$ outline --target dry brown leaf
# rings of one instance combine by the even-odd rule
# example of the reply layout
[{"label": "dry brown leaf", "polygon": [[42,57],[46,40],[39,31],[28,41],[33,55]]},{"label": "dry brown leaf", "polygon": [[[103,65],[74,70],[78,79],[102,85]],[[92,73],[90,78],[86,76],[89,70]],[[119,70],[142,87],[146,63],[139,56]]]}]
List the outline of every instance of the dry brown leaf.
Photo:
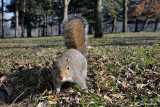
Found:
[{"label": "dry brown leaf", "polygon": [[146,92],[150,95],[152,95],[154,93],[150,91]]},{"label": "dry brown leaf", "polygon": [[52,104],[56,104],[59,99],[60,98],[53,97],[49,97],[49,103]]},{"label": "dry brown leaf", "polygon": [[0,79],[1,82],[3,82],[8,78],[6,76],[2,76]]},{"label": "dry brown leaf", "polygon": [[118,69],[120,69],[116,66],[113,68]]},{"label": "dry brown leaf", "polygon": [[107,61],[108,64],[110,60],[108,57],[105,58]]},{"label": "dry brown leaf", "polygon": [[41,64],[36,64],[37,67],[41,67],[45,64],[39,63]]},{"label": "dry brown leaf", "polygon": [[105,83],[103,87],[102,85],[102,90],[113,91],[113,87],[111,87],[107,84],[109,83]]},{"label": "dry brown leaf", "polygon": [[122,87],[125,88],[129,88],[130,86],[131,85],[123,81],[122,83]]},{"label": "dry brown leaf", "polygon": [[114,81],[117,80],[116,77],[112,76],[110,76]]},{"label": "dry brown leaf", "polygon": [[105,95],[104,94],[104,99],[107,103],[112,104],[112,102],[111,98]]},{"label": "dry brown leaf", "polygon": [[75,99],[71,97],[62,97],[62,100],[63,98],[66,102],[71,103],[75,101]]},{"label": "dry brown leaf", "polygon": [[112,94],[111,96],[122,99],[125,98],[119,94]]},{"label": "dry brown leaf", "polygon": [[129,72],[134,74],[135,73],[132,69],[128,68],[128,70]]},{"label": "dry brown leaf", "polygon": [[111,92],[112,90],[113,92],[113,87],[109,87],[106,86],[102,87],[102,90],[106,91],[106,90]]},{"label": "dry brown leaf", "polygon": [[[44,107],[48,106],[47,102],[39,102],[36,107]],[[34,106],[33,105],[33,107],[34,107]]]},{"label": "dry brown leaf", "polygon": [[101,77],[104,73],[104,71],[100,71],[99,74]]},{"label": "dry brown leaf", "polygon": [[160,83],[158,83],[157,88],[160,89]]},{"label": "dry brown leaf", "polygon": [[20,64],[17,66],[22,67],[25,65]]},{"label": "dry brown leaf", "polygon": [[94,49],[96,48],[92,46],[88,46],[88,49]]},{"label": "dry brown leaf", "polygon": [[71,88],[69,91],[70,93],[74,93],[75,91]]},{"label": "dry brown leaf", "polygon": [[138,89],[142,89],[146,84],[136,84],[137,88]]},{"label": "dry brown leaf", "polygon": [[130,84],[123,81],[121,84],[122,86],[122,90],[127,91],[128,91],[131,86],[130,85]]}]

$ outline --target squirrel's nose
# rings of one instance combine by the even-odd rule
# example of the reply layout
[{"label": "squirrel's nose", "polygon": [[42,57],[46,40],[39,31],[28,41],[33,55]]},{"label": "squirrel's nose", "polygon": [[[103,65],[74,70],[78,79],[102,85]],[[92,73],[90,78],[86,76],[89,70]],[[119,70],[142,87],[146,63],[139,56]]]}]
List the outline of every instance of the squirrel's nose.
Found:
[{"label": "squirrel's nose", "polygon": [[62,76],[60,76],[59,77],[62,81]]}]

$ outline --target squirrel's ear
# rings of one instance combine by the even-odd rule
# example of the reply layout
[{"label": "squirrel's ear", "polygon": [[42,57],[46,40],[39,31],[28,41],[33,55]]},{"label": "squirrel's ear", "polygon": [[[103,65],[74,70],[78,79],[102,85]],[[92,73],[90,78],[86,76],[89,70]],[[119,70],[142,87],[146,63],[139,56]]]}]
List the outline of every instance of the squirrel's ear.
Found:
[{"label": "squirrel's ear", "polygon": [[69,59],[67,58],[66,62],[69,64]]}]

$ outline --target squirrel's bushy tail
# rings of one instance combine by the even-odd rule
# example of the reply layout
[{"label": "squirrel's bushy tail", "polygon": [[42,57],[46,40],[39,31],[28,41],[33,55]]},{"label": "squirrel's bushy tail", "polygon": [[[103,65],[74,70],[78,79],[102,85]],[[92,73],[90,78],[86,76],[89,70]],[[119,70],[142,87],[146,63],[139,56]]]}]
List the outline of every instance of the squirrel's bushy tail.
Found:
[{"label": "squirrel's bushy tail", "polygon": [[61,27],[62,34],[64,37],[64,43],[68,50],[69,49],[76,49],[81,52],[85,57],[87,53],[87,40],[88,28],[88,24],[86,20],[86,19],[79,15],[69,15],[67,20],[64,20]]}]

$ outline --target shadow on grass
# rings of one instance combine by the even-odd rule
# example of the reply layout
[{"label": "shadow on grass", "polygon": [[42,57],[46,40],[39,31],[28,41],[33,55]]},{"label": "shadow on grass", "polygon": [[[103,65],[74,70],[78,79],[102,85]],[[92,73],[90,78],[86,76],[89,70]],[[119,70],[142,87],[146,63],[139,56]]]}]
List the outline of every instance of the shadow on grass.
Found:
[{"label": "shadow on grass", "polygon": [[[6,76],[6,79],[2,81],[1,80],[2,84],[0,87],[0,106],[7,105],[5,104],[12,106],[10,107],[18,106],[15,104],[21,103],[24,105],[29,105],[33,106],[33,104],[37,104],[38,103],[43,93],[47,96],[49,91],[53,91],[54,87],[52,81],[51,73],[51,69],[47,64],[45,67],[37,66],[30,64],[23,65],[17,64],[15,64],[11,69],[11,73],[7,75],[8,74],[3,75],[2,73],[0,76],[0,78]],[[74,83],[67,82],[64,84],[62,84],[62,90],[60,91],[63,91],[70,88],[70,87],[74,85]],[[47,89],[46,93],[43,92]],[[55,94],[54,92],[51,94]],[[38,98],[39,100],[37,100]]]},{"label": "shadow on grass", "polygon": [[[94,39],[90,38],[89,40],[91,44],[91,46],[137,46],[148,45],[150,46],[156,44],[160,42],[160,37],[156,36],[148,37],[143,36],[135,37],[119,37],[115,36],[117,37],[107,37],[99,39]],[[59,48],[63,45],[61,45],[62,40],[43,40],[45,41],[41,40],[42,41],[34,40],[30,40],[32,41],[24,42],[24,44],[20,42],[15,42],[14,40],[14,43],[17,43],[18,46],[10,46],[11,43],[12,45],[12,41],[3,41],[0,43],[0,49],[5,49],[26,48],[26,49],[31,48],[36,48],[34,49],[43,48]],[[1,43],[8,43],[8,45],[3,47],[3,45],[1,45]],[[98,41],[98,42],[95,41],[99,40]],[[32,45],[33,43],[33,47]],[[26,46],[23,46],[24,45]]]},{"label": "shadow on grass", "polygon": [[103,39],[103,38],[98,41],[100,42],[93,44],[95,43],[91,41],[92,46],[142,46],[147,45],[147,46],[149,45],[150,46],[158,43],[158,45],[160,41],[160,37],[156,37],[157,36],[153,37],[110,37]]},{"label": "shadow on grass", "polygon": [[35,46],[13,46],[9,47],[9,46],[4,47],[0,47],[0,49],[15,49],[18,48],[16,49],[24,48],[28,49],[29,48],[36,48],[34,49],[43,48],[53,48],[60,47],[60,45],[37,45]]},{"label": "shadow on grass", "polygon": [[60,47],[60,45],[62,42],[62,40],[28,40],[30,41],[26,40],[28,41],[20,40],[16,40],[18,41],[12,40],[14,41],[1,41],[0,44],[0,49],[11,49],[20,48],[24,48],[28,49],[29,48],[53,48]]},{"label": "shadow on grass", "polygon": [[[31,99],[35,96],[34,95],[41,93],[46,89],[47,89],[51,90],[52,84],[51,80],[50,71],[48,68],[46,68],[42,70],[40,75],[38,74],[40,69],[40,67],[38,66],[27,64],[23,66],[17,64],[12,67],[14,68],[11,68],[11,73],[9,74],[1,75],[1,79],[2,77],[6,77],[7,78],[0,82],[2,82],[2,84],[0,87],[0,106],[2,106],[4,104],[11,105],[12,103],[12,106],[17,103],[24,100],[25,99],[30,103],[29,101],[35,99]],[[37,101],[33,101],[33,103],[35,102]]]}]

